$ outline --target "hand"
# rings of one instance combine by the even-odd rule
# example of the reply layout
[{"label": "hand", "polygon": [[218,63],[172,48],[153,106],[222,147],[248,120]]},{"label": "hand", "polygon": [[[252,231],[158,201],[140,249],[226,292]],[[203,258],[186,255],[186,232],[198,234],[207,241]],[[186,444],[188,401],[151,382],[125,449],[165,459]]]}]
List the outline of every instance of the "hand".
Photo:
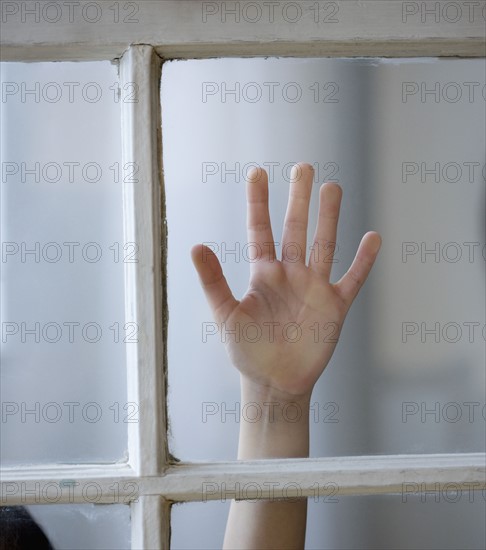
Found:
[{"label": "hand", "polygon": [[[254,252],[250,267],[249,288],[241,301],[236,300],[227,283],[218,259],[208,247],[199,244],[192,248],[192,258],[216,322],[226,334],[227,348],[231,360],[248,383],[282,399],[309,398],[313,387],[331,358],[347,312],[367,277],[379,251],[381,239],[377,232],[367,232],[362,239],[352,265],[344,276],[335,284],[329,283],[342,193],[340,186],[335,183],[324,183],[320,189],[319,217],[309,261],[306,266],[306,242],[309,207],[314,171],[310,164],[301,163],[292,167],[289,199],[283,231],[281,260],[277,261],[268,208],[268,177],[264,169],[252,169],[247,176],[247,218],[249,250]],[[237,337],[231,333],[232,329],[237,331]]]}]

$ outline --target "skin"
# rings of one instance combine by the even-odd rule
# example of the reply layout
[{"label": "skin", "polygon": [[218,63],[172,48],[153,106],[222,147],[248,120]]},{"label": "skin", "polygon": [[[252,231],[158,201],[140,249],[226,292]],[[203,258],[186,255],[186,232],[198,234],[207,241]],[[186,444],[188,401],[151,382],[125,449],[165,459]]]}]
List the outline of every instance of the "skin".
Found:
[{"label": "skin", "polygon": [[[241,374],[241,407],[246,403],[258,403],[263,414],[257,421],[241,419],[238,459],[255,459],[309,457],[309,408],[313,388],[331,358],[347,313],[372,268],[381,245],[381,236],[375,232],[368,232],[363,237],[351,266],[338,282],[331,284],[330,278],[342,193],[339,184],[327,182],[321,186],[319,196],[319,215],[308,265],[306,259],[308,213],[314,174],[313,166],[301,162],[292,168],[289,197],[282,238],[282,258],[277,260],[268,207],[268,175],[264,169],[252,169],[246,177],[248,242],[256,244],[247,250],[255,252],[250,265],[249,289],[240,301],[236,300],[227,283],[218,259],[212,251],[203,245],[194,245],[191,255],[216,323],[227,331],[226,346],[230,360]],[[239,548],[304,548],[307,507],[307,498],[286,500],[232,501],[224,542],[224,549]],[[289,410],[301,412],[297,421],[289,421]],[[254,337],[256,326],[260,328],[259,338]],[[253,332],[244,332],[244,326],[252,327]],[[239,337],[231,336],[231,330],[236,330]]]}]

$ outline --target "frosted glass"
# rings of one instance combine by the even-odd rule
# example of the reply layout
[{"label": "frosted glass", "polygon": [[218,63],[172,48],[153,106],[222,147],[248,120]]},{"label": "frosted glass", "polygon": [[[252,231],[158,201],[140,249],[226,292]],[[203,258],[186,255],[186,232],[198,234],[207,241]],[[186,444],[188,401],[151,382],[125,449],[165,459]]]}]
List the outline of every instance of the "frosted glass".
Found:
[{"label": "frosted glass", "polygon": [[110,505],[90,504],[72,504],[64,505],[53,504],[49,505],[33,505],[25,507],[32,519],[45,534],[53,548],[67,550],[92,550],[112,549],[127,550],[131,548],[130,509],[129,505],[117,504]]},{"label": "frosted glass", "polygon": [[[453,487],[441,493],[420,493],[417,486],[408,486],[401,495],[355,496],[333,496],[326,490],[318,492],[308,500],[307,530],[305,548],[309,550],[385,550],[389,549],[426,550],[454,550],[458,548],[481,550],[486,546],[486,536],[484,525],[484,516],[486,512],[485,498],[480,491],[453,491]],[[217,501],[177,504],[171,508],[171,549],[176,550],[209,550],[222,547],[230,501]]]},{"label": "frosted glass", "polygon": [[135,418],[134,407],[126,409],[126,339],[124,312],[124,262],[129,251],[124,250],[122,214],[120,103],[116,91],[118,82],[117,67],[109,62],[87,63],[2,63],[2,131],[1,236],[2,240],[1,305],[2,328],[1,361],[2,435],[1,456],[3,465],[54,462],[117,462],[127,454],[127,417]]},{"label": "frosted glass", "polygon": [[[335,354],[314,389],[311,412],[311,456],[485,451],[485,235],[485,65],[483,60],[271,59],[174,60],[163,65],[161,96],[164,166],[169,234],[168,279],[169,313],[169,408],[172,452],[181,459],[236,459],[241,408],[238,373],[228,360],[220,334],[213,334],[213,319],[190,258],[190,248],[197,243],[210,243],[223,265],[225,275],[237,300],[246,292],[249,274],[246,228],[245,173],[251,165],[264,166],[269,174],[270,209],[275,241],[280,241],[288,195],[289,169],[294,162],[307,161],[316,168],[309,220],[308,245],[315,229],[320,184],[333,178],[344,189],[337,241],[338,249],[331,279],[337,281],[351,263],[362,235],[369,230],[379,231],[384,241],[375,267],[346,319]],[[438,241],[439,262],[431,253],[421,262],[421,249],[432,249]],[[425,332],[439,322],[439,342]],[[438,175],[427,173],[439,163]]]}]

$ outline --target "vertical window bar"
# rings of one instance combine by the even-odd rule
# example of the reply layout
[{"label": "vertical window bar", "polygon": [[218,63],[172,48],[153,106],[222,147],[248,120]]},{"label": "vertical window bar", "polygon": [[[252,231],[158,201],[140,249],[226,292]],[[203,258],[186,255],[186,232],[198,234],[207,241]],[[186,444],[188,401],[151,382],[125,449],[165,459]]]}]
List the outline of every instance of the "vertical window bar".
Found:
[{"label": "vertical window bar", "polygon": [[138,412],[137,418],[128,424],[128,436],[129,462],[134,471],[140,476],[151,476],[160,474],[167,463],[166,397],[165,388],[165,336],[166,332],[165,263],[166,237],[163,208],[163,193],[161,183],[161,120],[159,92],[162,61],[151,46],[131,46],[120,60],[120,97],[122,117],[122,162],[124,206],[124,240],[136,253],[125,256],[126,312],[126,322],[137,331],[136,338],[127,343],[128,402],[134,402]]}]

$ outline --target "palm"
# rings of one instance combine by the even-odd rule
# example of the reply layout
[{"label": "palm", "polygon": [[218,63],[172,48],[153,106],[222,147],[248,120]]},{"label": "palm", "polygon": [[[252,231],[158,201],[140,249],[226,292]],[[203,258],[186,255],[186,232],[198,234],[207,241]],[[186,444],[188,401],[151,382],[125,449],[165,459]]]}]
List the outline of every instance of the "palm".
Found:
[{"label": "palm", "polygon": [[319,253],[335,241],[341,196],[340,187],[335,184],[326,184],[321,187],[319,218],[313,245],[309,266],[305,265],[307,218],[313,175],[312,166],[303,164],[295,166],[292,173],[290,196],[283,236],[283,245],[292,243],[293,248],[302,251],[297,258],[290,259],[284,252],[281,262],[276,259],[274,247],[268,248],[268,243],[274,243],[268,212],[268,185],[265,171],[253,171],[248,179],[248,242],[259,244],[268,253],[252,263],[249,289],[240,302],[234,298],[227,284],[216,256],[208,248],[199,246],[193,249],[193,258],[215,317],[220,326],[231,360],[241,373],[253,381],[291,395],[301,395],[310,392],[332,355],[347,312],[373,264],[380,242],[379,235],[369,233],[363,239],[351,268],[337,284],[329,284],[332,255]]}]

